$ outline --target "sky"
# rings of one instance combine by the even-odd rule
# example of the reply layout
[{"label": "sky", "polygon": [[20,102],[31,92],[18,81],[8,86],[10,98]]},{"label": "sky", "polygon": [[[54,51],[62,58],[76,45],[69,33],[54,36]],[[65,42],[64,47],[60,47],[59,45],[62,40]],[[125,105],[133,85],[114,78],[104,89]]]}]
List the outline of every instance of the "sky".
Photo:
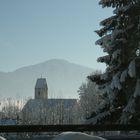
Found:
[{"label": "sky", "polygon": [[74,63],[86,66],[95,69],[105,70],[105,65],[100,63],[96,61],[99,56],[105,55],[100,47],[95,45],[95,41],[99,38],[94,31],[100,28],[99,23],[104,19],[112,15],[112,9],[106,8],[102,9],[101,5],[98,5],[99,0],[0,0],[0,71],[9,72],[21,67],[36,64],[47,60],[56,58],[60,59],[64,59]]}]

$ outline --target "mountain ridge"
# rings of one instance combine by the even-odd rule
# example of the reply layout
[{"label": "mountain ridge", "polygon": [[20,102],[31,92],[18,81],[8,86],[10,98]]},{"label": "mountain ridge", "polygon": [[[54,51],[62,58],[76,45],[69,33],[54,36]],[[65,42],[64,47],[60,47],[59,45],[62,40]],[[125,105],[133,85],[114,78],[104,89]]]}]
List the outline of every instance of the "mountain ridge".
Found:
[{"label": "mountain ridge", "polygon": [[79,64],[71,62],[67,60],[63,59],[59,59],[53,58],[55,59],[50,59],[42,62],[31,65],[24,66],[16,69],[12,71],[7,72],[3,71],[0,71],[0,73],[9,73],[13,72],[18,71],[21,69],[28,68],[29,67],[33,67],[39,65],[46,64],[44,63],[57,62],[61,62],[59,61],[63,62],[76,65],[79,66],[81,66],[87,68],[92,69],[94,68],[90,68],[90,67]]},{"label": "mountain ridge", "polygon": [[34,88],[37,78],[43,77],[47,79],[48,86],[49,90],[49,97],[58,97],[69,98],[67,97],[74,98],[78,98],[78,94],[77,91],[81,84],[85,81],[87,76],[92,72],[95,71],[92,69],[84,66],[69,62],[69,61],[62,59],[51,59],[40,63],[28,66],[23,67],[15,70],[11,72],[0,72],[0,95],[10,97],[14,97],[19,96],[21,97],[26,96],[30,96],[34,97]]}]

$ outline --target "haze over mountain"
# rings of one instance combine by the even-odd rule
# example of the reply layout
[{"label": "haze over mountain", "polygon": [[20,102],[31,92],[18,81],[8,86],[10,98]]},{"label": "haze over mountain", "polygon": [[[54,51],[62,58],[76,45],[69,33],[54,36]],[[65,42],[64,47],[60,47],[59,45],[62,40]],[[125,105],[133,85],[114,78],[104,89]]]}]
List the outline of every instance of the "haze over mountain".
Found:
[{"label": "haze over mountain", "polygon": [[68,62],[68,61],[60,59],[52,59],[41,63],[21,68],[16,70],[12,72],[0,72],[0,93],[1,97],[32,97],[30,96],[34,97],[34,89],[37,78],[40,78],[41,76],[46,78],[48,86],[49,93],[49,97],[62,98],[78,98],[78,94],[77,91],[80,86],[83,82],[85,82],[87,75],[88,75],[93,72],[93,69],[89,68],[83,66]]}]

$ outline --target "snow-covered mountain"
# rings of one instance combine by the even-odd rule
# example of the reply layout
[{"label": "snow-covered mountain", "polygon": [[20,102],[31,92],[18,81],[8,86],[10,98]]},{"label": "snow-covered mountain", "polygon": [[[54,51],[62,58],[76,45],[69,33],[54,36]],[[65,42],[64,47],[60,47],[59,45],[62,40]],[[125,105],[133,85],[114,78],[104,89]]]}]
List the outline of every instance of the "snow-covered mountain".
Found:
[{"label": "snow-covered mountain", "polygon": [[26,97],[30,96],[34,97],[34,89],[37,78],[44,77],[47,79],[48,88],[49,90],[49,97],[68,98],[77,98],[78,96],[77,90],[84,81],[85,83],[86,76],[93,72],[93,69],[89,68],[83,66],[68,62],[68,61],[60,59],[50,59],[52,60],[45,61],[45,62],[34,65],[21,68],[16,70],[12,72],[4,73],[5,72],[0,72],[0,95],[3,97]]}]

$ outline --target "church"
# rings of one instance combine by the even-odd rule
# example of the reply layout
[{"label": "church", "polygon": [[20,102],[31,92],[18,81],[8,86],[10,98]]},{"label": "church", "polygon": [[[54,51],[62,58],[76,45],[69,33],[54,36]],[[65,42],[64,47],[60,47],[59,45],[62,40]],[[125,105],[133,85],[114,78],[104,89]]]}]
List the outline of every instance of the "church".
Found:
[{"label": "church", "polygon": [[43,124],[41,125],[49,124],[53,125],[58,124],[73,124],[78,123],[77,116],[77,99],[68,99],[48,98],[48,88],[46,80],[46,78],[38,78],[35,85],[34,99],[30,99],[25,105],[22,110],[21,117],[22,115],[22,123],[25,124]]}]

